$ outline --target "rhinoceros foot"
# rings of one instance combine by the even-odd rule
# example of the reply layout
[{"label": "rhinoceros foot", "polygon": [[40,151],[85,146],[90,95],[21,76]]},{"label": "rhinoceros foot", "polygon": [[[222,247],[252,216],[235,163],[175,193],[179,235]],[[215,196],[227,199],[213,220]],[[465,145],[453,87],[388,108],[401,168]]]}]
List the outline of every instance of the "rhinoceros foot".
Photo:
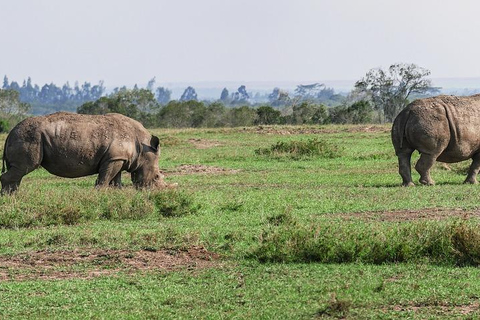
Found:
[{"label": "rhinoceros foot", "polygon": [[407,182],[409,183],[404,183],[403,182],[402,187],[413,187],[416,185],[412,182]]},{"label": "rhinoceros foot", "polygon": [[431,179],[420,179],[419,181],[422,185],[429,186],[434,186],[435,184],[435,182]]}]

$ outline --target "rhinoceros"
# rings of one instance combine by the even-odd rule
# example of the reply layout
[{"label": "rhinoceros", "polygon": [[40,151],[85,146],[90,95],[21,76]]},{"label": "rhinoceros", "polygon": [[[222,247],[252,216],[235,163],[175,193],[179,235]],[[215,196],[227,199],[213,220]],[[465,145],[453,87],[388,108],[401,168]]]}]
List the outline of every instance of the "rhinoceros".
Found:
[{"label": "rhinoceros", "polygon": [[58,112],[51,115],[27,118],[14,127],[7,137],[4,147],[2,173],[1,177],[2,193],[10,193],[17,190],[23,177],[30,172],[41,166],[54,175],[62,177],[73,178],[86,176],[98,173],[96,187],[103,187],[110,186],[121,187],[121,172],[125,170],[131,173],[131,178],[135,187],[140,188],[149,187],[153,188],[166,186],[158,167],[159,149],[159,138],[151,135],[139,122],[120,114],[92,115],[86,115],[62,112]]},{"label": "rhinoceros", "polygon": [[399,165],[399,172],[403,180],[402,186],[413,186],[410,161],[413,150],[418,150],[421,155],[415,167],[420,175],[420,183],[426,185],[435,185],[430,175],[430,169],[436,161],[451,163],[459,162],[469,159],[473,160],[464,183],[478,184],[476,177],[480,168],[480,94],[471,96],[465,97],[448,96],[444,95],[430,98],[419,99],[413,102],[400,112],[394,121],[391,133],[393,142]]}]

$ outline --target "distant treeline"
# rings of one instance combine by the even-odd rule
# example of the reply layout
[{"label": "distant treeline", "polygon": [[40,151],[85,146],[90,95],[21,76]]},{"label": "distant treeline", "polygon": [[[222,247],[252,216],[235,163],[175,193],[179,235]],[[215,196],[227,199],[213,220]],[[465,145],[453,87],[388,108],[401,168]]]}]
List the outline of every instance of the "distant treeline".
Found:
[{"label": "distant treeline", "polygon": [[356,82],[352,91],[347,95],[339,95],[331,88],[319,83],[304,85],[298,85],[294,91],[287,91],[275,87],[270,94],[251,94],[243,84],[233,93],[224,87],[218,99],[200,102],[195,88],[188,86],[178,100],[171,100],[171,89],[155,86],[155,78],[150,79],[145,89],[135,85],[132,90],[125,87],[117,87],[107,94],[103,82],[93,85],[87,82],[81,85],[76,83],[72,88],[68,82],[61,87],[51,83],[40,87],[32,84],[31,78],[26,79],[21,86],[16,81],[10,82],[5,75],[0,95],[0,132],[28,114],[43,114],[58,111],[75,111],[88,114],[104,114],[110,112],[122,113],[140,121],[147,127],[218,127],[287,124],[307,124],[392,122],[400,111],[413,99],[438,94],[440,88],[434,87],[428,77],[430,71],[414,64],[396,63],[385,69],[377,68],[369,70],[364,77]]},{"label": "distant treeline", "polygon": [[148,127],[178,128],[221,127],[229,127],[282,124],[315,124],[338,123],[364,123],[373,121],[374,111],[368,101],[358,101],[348,106],[340,106],[329,108],[324,105],[309,101],[300,101],[285,107],[280,110],[269,105],[253,106],[248,105],[229,107],[218,101],[209,103],[193,100],[179,101],[173,100],[164,105],[159,104],[152,92],[146,89],[137,89],[129,90],[125,89],[91,102],[87,102],[77,109],[77,113],[88,114],[103,114],[111,112],[121,113],[138,120]]},{"label": "distant treeline", "polygon": [[[103,81],[93,85],[87,81],[80,85],[76,82],[73,87],[68,82],[59,87],[52,83],[41,86],[32,83],[32,79],[28,77],[21,85],[15,81],[9,81],[8,77],[4,76],[2,89],[19,91],[21,103],[27,103],[31,106],[30,113],[36,115],[46,114],[58,111],[69,111],[74,112],[80,106],[87,102],[93,101],[108,95]],[[324,85],[319,83],[305,85],[298,85],[294,92],[290,93],[279,88],[274,88],[270,94],[264,94],[248,92],[246,86],[242,85],[234,92],[229,92],[228,88],[223,89],[218,99],[207,100],[203,103],[209,103],[215,101],[221,102],[224,106],[255,106],[266,104],[279,108],[290,105],[295,101],[307,101],[324,104],[328,106],[337,106],[344,97],[336,93],[333,88],[328,88]],[[151,78],[145,89],[151,91],[159,105],[167,105],[172,99],[172,91],[164,87],[155,87],[155,78]],[[178,101],[199,101],[196,89],[190,86],[184,90]],[[130,89],[124,86],[114,88],[109,94],[116,94]],[[141,90],[136,84],[132,90]]]},{"label": "distant treeline", "polygon": [[[59,111],[68,111],[86,114],[104,114],[114,112],[123,114],[138,120],[148,127],[178,128],[219,127],[233,127],[259,125],[293,124],[362,123],[374,121],[374,111],[369,102],[363,100],[347,103],[348,98],[335,94],[333,90],[318,84],[306,86],[298,86],[294,97],[290,97],[288,93],[277,88],[269,95],[265,103],[255,103],[246,90],[245,86],[241,86],[236,93],[230,94],[225,88],[217,101],[198,101],[195,89],[189,86],[179,100],[170,100],[171,91],[162,87],[154,89],[152,80],[146,88],[138,88],[128,89],[124,87],[116,88],[108,95],[102,82],[94,86],[87,82],[82,85],[75,84],[73,88],[67,83],[60,88],[53,84],[42,86],[33,85],[30,78],[21,85],[10,81],[5,76],[3,87],[0,91],[0,132],[7,131],[17,122],[29,114],[37,115]],[[330,107],[320,101],[335,101],[336,106]]]},{"label": "distant treeline", "polygon": [[21,86],[15,81],[9,82],[8,77],[4,76],[2,89],[7,90],[13,90],[19,92],[21,103],[28,103],[31,107],[30,112],[33,114],[44,114],[59,111],[68,111],[75,112],[76,108],[86,102],[96,100],[105,94],[105,88],[102,81],[96,85],[86,82],[80,86],[77,82],[72,88],[67,81],[61,88],[52,83],[46,84],[40,87],[36,84],[32,84],[31,78],[24,80]]}]

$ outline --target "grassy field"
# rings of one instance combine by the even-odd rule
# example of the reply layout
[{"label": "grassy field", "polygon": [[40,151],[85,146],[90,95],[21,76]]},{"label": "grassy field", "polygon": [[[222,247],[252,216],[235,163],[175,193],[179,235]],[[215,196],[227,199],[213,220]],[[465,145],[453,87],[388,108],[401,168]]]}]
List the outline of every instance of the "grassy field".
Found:
[{"label": "grassy field", "polygon": [[0,198],[0,319],[31,318],[121,318],[296,319],[327,318],[371,319],[406,318],[480,318],[480,273],[479,186],[462,184],[469,163],[435,167],[432,175],[438,185],[431,187],[402,188],[388,126],[364,126],[266,127],[214,129],[151,130],[161,138],[162,151],[160,166],[169,183],[178,183],[178,189],[159,191],[135,191],[127,174],[122,178],[126,186],[121,190],[94,190],[95,176],[71,180],[58,178],[41,169],[26,176],[17,195]]}]

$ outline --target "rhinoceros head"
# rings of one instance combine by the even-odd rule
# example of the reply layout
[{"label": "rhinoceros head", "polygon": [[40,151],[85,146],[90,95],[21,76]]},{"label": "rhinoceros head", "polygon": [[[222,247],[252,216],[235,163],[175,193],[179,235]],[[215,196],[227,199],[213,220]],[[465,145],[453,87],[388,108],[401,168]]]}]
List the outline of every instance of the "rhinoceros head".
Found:
[{"label": "rhinoceros head", "polygon": [[150,143],[150,145],[142,144],[142,150],[139,155],[139,161],[138,159],[139,166],[136,170],[131,173],[132,182],[136,188],[161,188],[167,186],[163,179],[164,176],[161,173],[158,166],[158,160],[160,153],[159,144],[159,140],[157,136],[152,136]]}]

